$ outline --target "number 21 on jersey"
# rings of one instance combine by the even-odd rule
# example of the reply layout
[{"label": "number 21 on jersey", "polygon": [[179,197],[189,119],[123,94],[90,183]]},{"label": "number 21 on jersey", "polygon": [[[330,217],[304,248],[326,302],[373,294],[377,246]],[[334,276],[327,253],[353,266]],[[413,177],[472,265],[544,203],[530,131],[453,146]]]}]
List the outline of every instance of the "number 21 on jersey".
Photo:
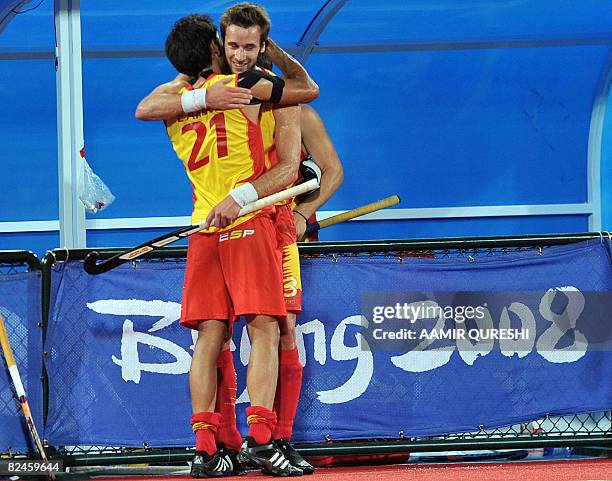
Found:
[{"label": "number 21 on jersey", "polygon": [[[207,133],[207,127],[202,121],[198,121],[185,125],[180,133],[185,134],[192,131],[196,133],[196,138],[189,157],[188,164],[188,170],[193,171],[202,167],[209,163],[210,159],[208,156],[198,160],[199,153]],[[227,135],[225,123],[225,118],[222,112],[213,116],[210,120],[209,128],[215,127],[217,140],[217,155],[219,159],[228,155],[227,140]]]}]

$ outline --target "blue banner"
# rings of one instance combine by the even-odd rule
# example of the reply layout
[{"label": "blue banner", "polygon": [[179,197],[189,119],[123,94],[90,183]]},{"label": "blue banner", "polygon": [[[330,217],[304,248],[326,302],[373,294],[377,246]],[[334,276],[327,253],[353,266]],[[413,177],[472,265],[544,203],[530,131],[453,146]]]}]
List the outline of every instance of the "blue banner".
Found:
[{"label": "blue banner", "polygon": [[[612,408],[611,350],[596,348],[585,333],[598,332],[590,323],[610,324],[610,320],[581,315],[579,295],[612,291],[612,265],[609,246],[597,240],[578,244],[491,256],[448,258],[323,257],[303,259],[304,311],[298,320],[298,348],[305,368],[303,386],[294,432],[294,441],[319,442],[328,434],[334,439],[375,438],[436,435],[492,428],[540,418],[546,415],[599,411]],[[51,353],[46,362],[50,380],[50,404],[46,436],[52,445],[66,445],[189,446],[195,442],[189,426],[190,411],[188,373],[194,341],[191,331],[178,326],[184,265],[175,263],[139,263],[136,267],[124,266],[99,276],[87,276],[79,262],[67,262],[54,271],[55,301],[51,314],[46,349]],[[372,308],[393,306],[407,292],[410,302],[427,300],[443,307],[448,292],[455,301],[473,304],[483,300],[468,293],[497,293],[482,308],[485,316],[466,327],[492,330],[529,328],[529,339],[430,339],[416,343],[421,346],[383,348],[375,343],[373,326],[384,326]],[[244,409],[248,401],[244,379],[249,350],[248,336],[238,323],[234,336],[235,362],[238,372],[238,410],[240,431],[246,432]]]},{"label": "blue banner", "polygon": [[[43,406],[41,377],[42,373],[42,330],[40,326],[41,320],[41,281],[40,272],[28,272],[30,273],[0,274],[0,313],[2,314],[13,353],[24,386],[35,424],[41,436],[43,432],[42,417]],[[5,362],[2,356],[0,363],[0,452],[8,452],[27,453],[36,451]]]}]

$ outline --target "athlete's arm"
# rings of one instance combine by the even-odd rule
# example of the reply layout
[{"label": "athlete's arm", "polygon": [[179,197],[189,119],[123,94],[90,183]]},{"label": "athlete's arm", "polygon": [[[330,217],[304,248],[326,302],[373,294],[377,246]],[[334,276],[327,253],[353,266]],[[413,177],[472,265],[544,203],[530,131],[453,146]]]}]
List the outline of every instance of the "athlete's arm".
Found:
[{"label": "athlete's arm", "polygon": [[138,105],[135,113],[135,117],[140,120],[168,120],[176,118],[184,114],[183,110],[181,106],[179,91],[190,84],[189,77],[180,73],[174,80],[163,84],[157,87],[142,100]]},{"label": "athlete's arm", "polygon": [[[184,108],[184,99],[179,91],[190,84],[188,75],[179,74],[173,81],[162,85],[156,88],[139,103],[135,115],[137,119],[153,121],[174,119],[187,113]],[[241,108],[250,103],[252,96],[249,90],[241,87],[232,87],[225,84],[235,81],[231,76],[206,88],[205,99],[206,108],[213,110],[224,110]]]},{"label": "athlete's arm", "polygon": [[337,190],[343,182],[343,168],[340,160],[323,123],[320,117],[314,109],[308,106],[301,106],[301,126],[302,142],[322,173],[319,189],[299,199],[298,204],[294,210],[300,213],[294,213],[298,240],[303,236],[306,226],[306,219],[313,215]]},{"label": "athlete's arm", "polygon": [[269,101],[283,105],[295,105],[299,103],[307,103],[315,99],[319,96],[319,88],[301,64],[282,49],[270,38],[268,38],[266,51],[269,58],[272,61],[279,67],[285,78],[275,77],[263,73],[259,74],[262,78],[256,82],[250,82],[250,88],[253,96],[263,101]]},{"label": "athlete's arm", "polygon": [[275,130],[275,140],[277,147],[278,163],[272,168],[251,183],[241,185],[214,207],[207,217],[205,225],[213,224],[222,228],[231,224],[238,216],[239,211],[242,206],[261,198],[283,190],[297,179],[300,160],[300,108],[296,106],[277,108],[274,112],[276,125]]},{"label": "athlete's arm", "polygon": [[274,109],[275,123],[275,141],[278,163],[252,183],[260,198],[268,196],[286,188],[297,180],[300,161],[301,147],[300,122],[300,106],[288,106]]}]

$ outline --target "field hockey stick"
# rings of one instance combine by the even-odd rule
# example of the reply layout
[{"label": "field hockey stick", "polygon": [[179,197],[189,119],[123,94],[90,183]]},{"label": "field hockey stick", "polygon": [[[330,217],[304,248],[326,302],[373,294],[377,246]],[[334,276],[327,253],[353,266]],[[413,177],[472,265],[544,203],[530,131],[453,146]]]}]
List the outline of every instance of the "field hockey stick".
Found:
[{"label": "field hockey stick", "polygon": [[333,225],[383,209],[389,207],[399,204],[400,200],[399,196],[395,195],[376,202],[365,205],[325,219],[319,222],[310,223],[306,226],[305,235],[312,233],[326,227]]},{"label": "field hockey stick", "polygon": [[[208,227],[205,220],[197,224],[187,226],[163,235],[132,248],[98,263],[100,257],[99,253],[95,251],[88,254],[84,261],[84,268],[87,273],[94,275],[106,272],[126,262],[136,259],[144,254],[155,250],[189,236]],[[312,179],[306,182],[260,199],[241,208],[238,216],[242,216],[282,201],[317,189],[319,186],[317,179]]]},{"label": "field hockey stick", "polygon": [[[40,437],[36,428],[34,422],[24,388],[14,357],[2,315],[0,313],[0,342],[12,381],[30,432],[39,453],[44,463],[49,464],[49,462],[43,447]],[[49,478],[55,481],[55,476],[51,471],[47,471]]]}]

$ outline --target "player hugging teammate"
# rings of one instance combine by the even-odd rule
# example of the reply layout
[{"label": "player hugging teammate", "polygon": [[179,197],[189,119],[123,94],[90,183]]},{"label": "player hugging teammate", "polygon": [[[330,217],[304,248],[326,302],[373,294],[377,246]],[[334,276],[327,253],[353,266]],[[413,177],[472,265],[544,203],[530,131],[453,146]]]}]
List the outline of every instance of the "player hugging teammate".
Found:
[{"label": "player hugging teammate", "polygon": [[[191,421],[196,437],[196,452],[192,466],[192,477],[217,477],[243,473],[246,462],[269,474],[284,476],[314,473],[314,468],[289,444],[301,387],[302,370],[295,342],[295,320],[301,309],[301,288],[296,240],[304,234],[305,223],[339,186],[343,178],[340,163],[318,115],[311,109],[296,105],[318,97],[318,88],[301,65],[269,39],[270,20],[262,6],[244,3],[229,8],[221,17],[221,43],[211,19],[197,14],[182,18],[175,25],[167,38],[166,54],[179,73],[174,80],[153,90],[137,107],[136,117],[143,120],[163,120],[177,156],[182,160],[194,189],[193,224],[206,220],[207,229],[190,236],[183,294],[181,324],[199,331],[189,376],[193,415]],[[235,423],[236,377],[229,343],[234,321],[242,315],[246,319],[251,343],[247,384],[251,405],[247,410],[249,433],[243,443]],[[302,176],[319,178],[321,188],[299,201],[270,207],[239,217],[240,207],[283,189],[297,181],[299,164],[308,151],[316,162],[306,163]],[[283,74],[283,79],[255,66],[264,52]]]}]

